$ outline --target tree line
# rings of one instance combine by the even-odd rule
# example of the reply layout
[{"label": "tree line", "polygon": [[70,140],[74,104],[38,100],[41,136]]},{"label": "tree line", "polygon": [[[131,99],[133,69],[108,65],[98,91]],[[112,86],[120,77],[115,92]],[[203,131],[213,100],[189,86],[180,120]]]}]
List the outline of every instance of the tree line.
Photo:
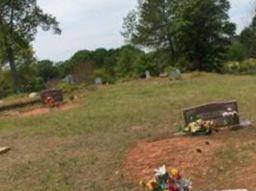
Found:
[{"label": "tree line", "polygon": [[[247,59],[256,57],[256,17],[253,18],[251,24],[244,29],[238,36],[236,33],[236,25],[230,21],[228,13],[231,3],[227,0],[139,0],[136,8],[128,13],[123,22],[123,29],[121,33],[125,39],[126,45],[116,49],[107,50],[102,47],[93,51],[85,50],[81,50],[75,53],[71,58],[66,61],[55,63],[49,60],[39,61],[35,59],[33,49],[31,43],[35,38],[39,26],[45,31],[51,30],[56,34],[61,34],[61,30],[58,22],[55,17],[44,12],[37,4],[37,0],[0,0],[0,63],[1,67],[0,72],[0,96],[4,96],[11,93],[33,91],[38,91],[44,88],[47,81],[53,79],[61,79],[73,72],[78,65],[90,65],[92,72],[90,78],[92,82],[95,77],[101,77],[105,83],[113,83],[125,79],[143,77],[146,70],[150,71],[152,75],[158,75],[161,73],[170,71],[174,68],[178,68],[184,72],[188,71],[226,72],[226,62],[230,65],[230,61],[234,62],[242,62]],[[250,67],[254,64],[256,69],[256,63],[254,60],[249,63]]]}]

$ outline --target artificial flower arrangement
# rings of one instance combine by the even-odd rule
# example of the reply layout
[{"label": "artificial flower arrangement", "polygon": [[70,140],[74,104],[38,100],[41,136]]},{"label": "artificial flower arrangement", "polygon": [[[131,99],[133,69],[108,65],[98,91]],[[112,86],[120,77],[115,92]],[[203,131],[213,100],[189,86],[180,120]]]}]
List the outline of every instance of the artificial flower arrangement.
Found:
[{"label": "artificial flower arrangement", "polygon": [[58,105],[57,104],[57,103],[53,97],[49,96],[45,99],[45,105],[50,108],[52,108]]},{"label": "artificial flower arrangement", "polygon": [[227,111],[223,112],[222,115],[225,121],[226,125],[232,125],[237,124],[239,120],[239,116],[238,112],[232,109],[233,108],[228,108]]},{"label": "artificial flower arrangement", "polygon": [[140,184],[142,187],[150,191],[188,191],[192,189],[192,182],[188,179],[182,177],[177,169],[172,169],[168,172],[166,169],[166,167],[165,165],[156,170],[155,168],[155,173],[154,178],[147,182],[141,181]]},{"label": "artificial flower arrangement", "polygon": [[206,120],[198,119],[197,121],[189,123],[187,127],[184,128],[184,131],[192,134],[193,135],[200,135],[205,134],[203,135],[211,134],[212,132],[212,130],[214,126],[214,121],[212,120]]}]

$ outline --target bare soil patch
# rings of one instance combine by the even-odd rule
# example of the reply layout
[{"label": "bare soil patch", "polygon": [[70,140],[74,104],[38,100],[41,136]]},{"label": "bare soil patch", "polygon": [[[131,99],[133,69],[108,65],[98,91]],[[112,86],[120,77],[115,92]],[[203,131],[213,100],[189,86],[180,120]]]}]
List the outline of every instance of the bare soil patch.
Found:
[{"label": "bare soil patch", "polygon": [[41,105],[37,105],[33,107],[29,108],[31,107],[26,108],[23,110],[13,110],[7,111],[3,113],[0,116],[0,118],[20,117],[25,117],[36,116],[46,114],[55,111],[67,111],[72,109],[75,108],[79,107],[81,104],[81,103],[77,101],[75,102],[68,102],[60,105],[60,106],[53,108],[51,108],[45,107]]},{"label": "bare soil patch", "polygon": [[[137,184],[141,180],[148,180],[152,178],[154,169],[164,164],[169,168],[178,168],[183,175],[192,179],[195,188],[200,189],[212,188],[215,189],[235,187],[235,188],[243,186],[244,187],[255,188],[256,176],[256,166],[254,161],[256,155],[255,150],[248,150],[248,159],[253,159],[248,163],[244,164],[239,162],[240,161],[239,154],[235,157],[239,160],[237,165],[235,161],[224,161],[217,153],[221,152],[229,144],[236,145],[238,150],[240,144],[246,144],[251,145],[250,141],[254,139],[255,134],[255,130],[244,130],[234,132],[226,131],[217,133],[211,136],[199,137],[174,137],[163,140],[151,141],[144,141],[140,142],[133,148],[129,151],[123,163],[122,172],[128,184]],[[232,165],[228,168],[223,169],[225,170],[219,169],[218,165],[220,161],[225,164],[230,162]],[[215,187],[219,184],[219,188]]]}]

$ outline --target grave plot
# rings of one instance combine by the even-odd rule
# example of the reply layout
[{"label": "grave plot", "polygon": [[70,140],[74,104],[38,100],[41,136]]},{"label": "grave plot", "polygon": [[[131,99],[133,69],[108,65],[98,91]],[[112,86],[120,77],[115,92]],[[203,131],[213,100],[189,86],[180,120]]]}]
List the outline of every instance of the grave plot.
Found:
[{"label": "grave plot", "polygon": [[[255,139],[256,131],[251,127],[250,129],[241,129],[238,134],[237,131],[227,131],[216,133],[209,137],[207,136],[200,136],[192,137],[188,136],[182,137],[172,137],[167,139],[155,141],[147,140],[140,142],[128,152],[123,162],[122,171],[124,177],[128,184],[136,184],[138,189],[140,187],[139,182],[144,180],[146,184],[152,179],[152,176],[156,168],[165,164],[168,170],[174,169],[178,169],[182,177],[189,178],[192,182],[194,190],[213,191],[230,190],[240,188],[251,189],[256,188],[256,170],[255,157],[252,157],[249,153],[254,151],[256,143]],[[242,146],[239,144],[243,142]]]},{"label": "grave plot", "polygon": [[[190,180],[181,178],[183,174],[190,177],[193,183],[197,189],[211,191],[222,188],[247,188],[250,186],[256,186],[256,166],[253,162],[246,164],[252,173],[249,180],[243,181],[239,176],[238,169],[244,167],[246,159],[239,159],[246,153],[248,148],[252,152],[256,143],[248,128],[243,129],[240,131],[219,131],[219,129],[236,129],[241,126],[238,105],[236,101],[210,103],[186,109],[183,112],[185,123],[185,130],[186,134],[176,134],[172,137],[168,139],[156,141],[146,141],[138,143],[136,147],[131,149],[124,161],[123,168],[123,172],[128,181],[133,183],[141,181],[140,185],[147,190],[158,191],[189,191]],[[237,178],[228,185],[226,181],[222,183],[223,174],[231,174],[235,167],[236,169],[233,175]],[[160,168],[162,175],[156,174],[152,178],[152,174],[157,167],[164,164],[170,169],[165,171],[165,167]],[[236,148],[237,142],[244,141],[244,145],[251,145],[246,147]],[[178,177],[174,177],[172,168],[178,173]],[[212,136],[181,136],[184,135],[210,135]],[[231,152],[230,156],[224,158],[222,155]],[[212,176],[220,183],[211,181]],[[252,179],[255,179],[255,183],[248,182]],[[221,174],[220,179],[217,175]],[[240,163],[238,166],[234,163]],[[236,189],[240,191],[244,189]],[[223,148],[225,152],[222,153]],[[229,145],[232,145],[231,149]],[[231,160],[237,160],[234,162]],[[254,161],[254,159],[249,160]]]},{"label": "grave plot", "polygon": [[218,102],[210,103],[185,109],[183,111],[185,126],[182,127],[183,132],[195,135],[211,134],[213,130],[217,131],[221,129],[228,128],[232,130],[236,130],[243,127],[247,127],[253,124],[248,120],[241,122],[238,107],[237,101],[227,101],[225,102]]},{"label": "grave plot", "polygon": [[64,100],[64,98],[63,94],[60,90],[53,89],[44,91],[38,96],[31,98],[25,98],[13,101],[13,102],[8,103],[0,105],[0,118],[17,117],[23,117],[34,116],[48,113],[54,111],[65,111],[79,106],[80,105],[79,100],[74,101],[74,99],[67,101]]}]

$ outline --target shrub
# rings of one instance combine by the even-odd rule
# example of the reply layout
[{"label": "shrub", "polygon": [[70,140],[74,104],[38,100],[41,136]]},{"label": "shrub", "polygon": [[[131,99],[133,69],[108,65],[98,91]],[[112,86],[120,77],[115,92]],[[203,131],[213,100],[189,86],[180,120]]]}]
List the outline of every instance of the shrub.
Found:
[{"label": "shrub", "polygon": [[112,74],[112,76],[106,71],[104,70],[106,69],[97,69],[99,70],[95,70],[93,75],[94,79],[99,78],[101,78],[103,83],[108,83],[112,84],[115,83],[116,80],[114,76]]},{"label": "shrub", "polygon": [[223,69],[225,73],[230,73],[234,74],[235,73],[239,73],[240,69],[240,63],[236,61],[231,61],[224,63],[224,65]]},{"label": "shrub", "polygon": [[242,73],[249,74],[256,73],[256,59],[250,58],[252,59],[247,59],[240,63],[240,70],[238,70]]}]

